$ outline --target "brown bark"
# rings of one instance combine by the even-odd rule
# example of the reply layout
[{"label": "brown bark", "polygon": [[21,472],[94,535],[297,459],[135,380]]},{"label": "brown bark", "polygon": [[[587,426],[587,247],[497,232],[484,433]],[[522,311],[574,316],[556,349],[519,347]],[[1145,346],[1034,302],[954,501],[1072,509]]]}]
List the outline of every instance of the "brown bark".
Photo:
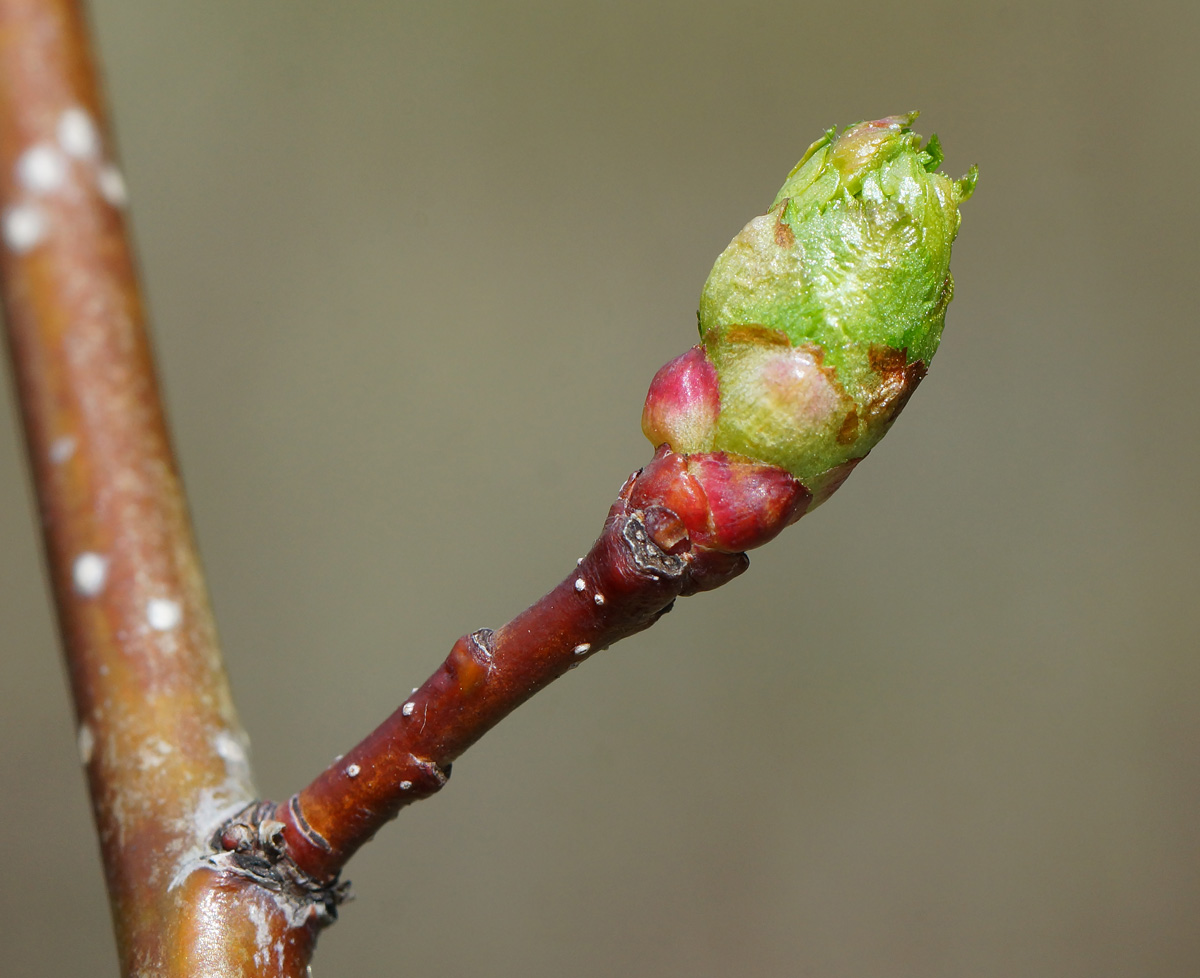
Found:
[{"label": "brown bark", "polygon": [[[598,541],[563,583],[499,630],[483,629],[460,638],[440,668],[375,731],[272,814],[283,823],[287,852],[301,870],[316,879],[332,881],[350,856],[405,805],[433,794],[447,782],[452,762],[501,719],[544,686],[604,648],[653,624],[679,596],[717,587],[749,566],[745,553],[722,553],[693,547],[675,514],[655,504],[636,506],[639,484],[650,467],[631,476],[612,508]],[[655,463],[669,462],[675,455],[663,447]]]},{"label": "brown bark", "polygon": [[240,873],[204,860],[212,830],[253,795],[243,734],[234,712],[162,411],[122,209],[124,198],[79,4],[65,0],[0,0],[0,276],[8,337],[53,590],[79,726],[79,746],[91,793],[124,974],[186,975],[207,974],[300,975],[306,963],[316,923],[291,928],[293,906]]}]

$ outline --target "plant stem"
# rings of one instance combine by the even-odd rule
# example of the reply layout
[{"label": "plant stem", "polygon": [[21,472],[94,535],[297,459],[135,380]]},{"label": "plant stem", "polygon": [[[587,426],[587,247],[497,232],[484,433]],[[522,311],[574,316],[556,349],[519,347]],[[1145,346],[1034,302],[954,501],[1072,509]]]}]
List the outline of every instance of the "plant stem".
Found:
[{"label": "plant stem", "polygon": [[79,750],[87,773],[124,974],[300,974],[307,963],[314,927],[293,928],[286,908],[245,876],[214,871],[201,860],[215,826],[254,795],[241,729],[234,712],[162,409],[122,210],[125,188],[115,166],[81,6],[70,0],[0,0],[0,292],[52,585],[79,727]]},{"label": "plant stem", "polygon": [[747,556],[684,547],[677,520],[661,509],[639,510],[630,501],[641,473],[632,475],[611,510],[599,539],[570,575],[551,592],[497,631],[485,629],[461,637],[438,670],[370,735],[272,814],[284,824],[287,852],[299,868],[316,879],[332,881],[350,856],[405,805],[433,794],[446,783],[453,760],[534,693],[602,649],[655,623],[679,595],[715,588],[748,567]]}]

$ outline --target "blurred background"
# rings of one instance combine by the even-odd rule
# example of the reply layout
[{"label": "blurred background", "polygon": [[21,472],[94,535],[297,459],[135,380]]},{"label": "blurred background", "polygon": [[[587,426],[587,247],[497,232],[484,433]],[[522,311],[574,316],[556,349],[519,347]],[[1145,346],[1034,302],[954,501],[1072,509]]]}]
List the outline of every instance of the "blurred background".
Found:
[{"label": "blurred background", "polygon": [[[754,557],[751,572],[717,593],[685,600],[654,629],[593,660],[529,703],[463,758],[443,795],[407,811],[349,869],[359,898],[320,942],[316,976],[812,976],[816,978],[1089,978],[1200,975],[1200,476],[1197,313],[1199,7],[1182,2],[818,3],[163,2],[93,3],[175,435],[234,685],[266,795],[286,797],[395,707],[467,630],[501,624],[563,577],[592,541],[623,478],[651,456],[638,420],[654,370],[694,342],[696,298],[712,261],[743,223],[764,209],[802,150],[826,127],[920,107],[918,131],[942,135],[952,176],[980,164],[979,192],[966,206],[953,264],[958,288],[936,365],[894,431],[831,502]],[[0,826],[5,839],[5,976],[116,976],[115,956],[10,394],[0,404]]]}]

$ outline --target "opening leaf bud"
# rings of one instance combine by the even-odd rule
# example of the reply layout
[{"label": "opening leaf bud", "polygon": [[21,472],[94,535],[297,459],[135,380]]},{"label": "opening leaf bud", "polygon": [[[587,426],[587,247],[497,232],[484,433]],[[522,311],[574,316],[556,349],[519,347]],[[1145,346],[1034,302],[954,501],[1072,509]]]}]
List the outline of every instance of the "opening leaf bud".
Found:
[{"label": "opening leaf bud", "polygon": [[[726,459],[717,466],[725,476],[739,471],[738,465],[758,463],[782,469],[803,487],[807,509],[824,500],[883,436],[924,375],[939,343],[954,283],[949,270],[951,247],[960,225],[959,205],[973,194],[977,170],[956,181],[936,171],[944,156],[936,136],[925,143],[910,129],[918,114],[913,112],[825,132],[791,172],[767,213],[750,221],[717,260],[702,292],[699,314],[701,344],[663,368],[653,380],[643,415],[643,430],[657,447],[665,444],[678,453]],[[689,477],[703,483],[712,513],[723,490],[702,462],[688,463]],[[721,530],[708,534],[722,549],[738,535]]]}]

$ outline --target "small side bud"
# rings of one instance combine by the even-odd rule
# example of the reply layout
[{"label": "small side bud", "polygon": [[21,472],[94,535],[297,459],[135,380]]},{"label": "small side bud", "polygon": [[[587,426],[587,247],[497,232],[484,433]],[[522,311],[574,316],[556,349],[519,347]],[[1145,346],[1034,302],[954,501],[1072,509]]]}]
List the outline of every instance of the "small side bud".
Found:
[{"label": "small side bud", "polygon": [[642,429],[648,439],[656,446],[669,443],[678,452],[705,452],[711,448],[720,406],[717,371],[708,359],[703,346],[698,345],[662,367],[652,380],[643,410]]}]

